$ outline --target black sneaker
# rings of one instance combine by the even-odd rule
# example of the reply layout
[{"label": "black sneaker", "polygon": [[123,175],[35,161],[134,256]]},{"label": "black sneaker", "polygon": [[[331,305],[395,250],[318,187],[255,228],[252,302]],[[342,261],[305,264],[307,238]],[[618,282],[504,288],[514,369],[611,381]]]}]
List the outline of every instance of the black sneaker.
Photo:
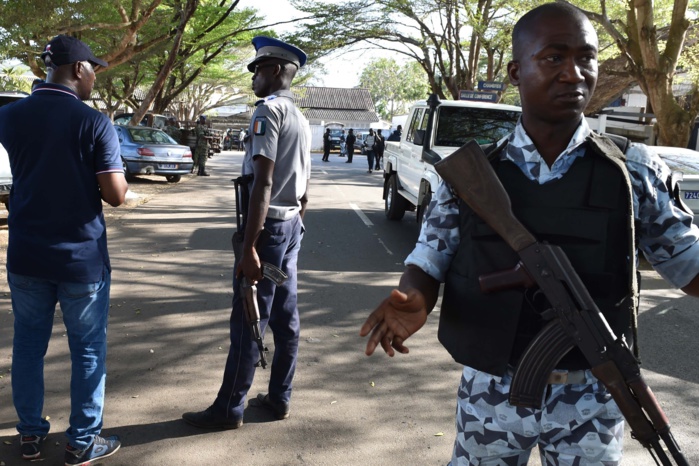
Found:
[{"label": "black sneaker", "polygon": [[43,442],[46,438],[46,436],[41,437],[36,435],[29,435],[25,436],[21,436],[20,441],[20,445],[23,458],[28,460],[33,459],[39,458],[41,446]]},{"label": "black sneaker", "polygon": [[65,459],[65,466],[85,466],[90,464],[92,460],[105,458],[114,454],[121,446],[118,436],[112,436],[105,438],[96,435],[91,445],[84,450],[79,450],[69,445],[66,446]]}]

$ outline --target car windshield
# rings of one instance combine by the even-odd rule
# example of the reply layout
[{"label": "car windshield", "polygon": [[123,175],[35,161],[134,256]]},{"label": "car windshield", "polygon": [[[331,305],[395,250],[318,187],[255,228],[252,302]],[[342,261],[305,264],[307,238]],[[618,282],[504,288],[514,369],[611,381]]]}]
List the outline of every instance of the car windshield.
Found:
[{"label": "car windshield", "polygon": [[339,138],[342,136],[342,130],[331,130],[330,133],[330,137]]},{"label": "car windshield", "polygon": [[168,134],[162,131],[135,127],[128,128],[132,141],[139,143],[160,144],[177,144]]},{"label": "car windshield", "polygon": [[460,147],[473,138],[481,145],[491,144],[501,139],[513,131],[521,112],[514,111],[490,109],[484,108],[442,106],[439,110],[438,126],[434,145],[441,146]]}]

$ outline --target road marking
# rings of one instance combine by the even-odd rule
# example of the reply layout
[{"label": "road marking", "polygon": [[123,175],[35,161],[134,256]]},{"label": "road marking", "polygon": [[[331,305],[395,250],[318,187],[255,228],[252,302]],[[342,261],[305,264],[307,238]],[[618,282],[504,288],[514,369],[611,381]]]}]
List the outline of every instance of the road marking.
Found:
[{"label": "road marking", "polygon": [[367,227],[371,227],[374,225],[373,224],[369,219],[356,204],[350,202],[350,206],[357,214]]},{"label": "road marking", "polygon": [[[349,203],[350,207],[354,210],[367,227],[372,227],[373,223],[369,219],[357,205],[353,203]],[[389,255],[393,255],[393,253],[380,238],[377,238],[380,244],[382,245]]]},{"label": "road marking", "polygon": [[392,252],[380,238],[378,238],[378,240],[380,243],[385,249],[389,255],[393,255],[393,253]]}]

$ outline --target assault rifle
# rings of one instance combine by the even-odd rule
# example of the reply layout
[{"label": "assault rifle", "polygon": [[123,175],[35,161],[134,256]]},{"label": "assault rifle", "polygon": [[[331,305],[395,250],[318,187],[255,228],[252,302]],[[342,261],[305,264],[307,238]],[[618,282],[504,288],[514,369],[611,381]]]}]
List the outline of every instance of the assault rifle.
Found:
[{"label": "assault rifle", "polygon": [[[666,466],[688,466],[688,462],[671,434],[669,422],[651,390],[642,378],[639,363],[622,337],[616,337],[562,249],[553,245],[539,242],[515,217],[512,211],[509,197],[480,146],[473,140],[433,166],[464,202],[518,253],[520,261],[511,275],[515,279],[501,288],[536,284],[549,302],[551,309],[542,315],[551,320],[529,345],[517,366],[510,391],[510,404],[540,409],[548,377],[565,354],[577,346],[589,363],[593,374],[606,386],[631,428],[632,436],[648,449],[656,464]],[[675,462],[671,462],[668,452]]]},{"label": "assault rifle", "polygon": [[[264,369],[267,365],[266,355],[267,349],[264,345],[260,325],[261,320],[257,298],[257,286],[243,276],[240,280],[240,289],[244,312],[251,331],[251,336],[257,345],[260,357],[258,364]],[[235,178],[236,204],[236,211],[237,229],[231,239],[235,257],[239,261],[242,257],[242,251],[244,239],[244,233],[250,196],[248,187],[252,180],[251,176]],[[261,262],[261,270],[263,277],[272,280],[276,285],[280,286],[288,279],[288,275],[277,267],[266,262]],[[263,244],[268,238],[270,233],[263,229],[257,239],[257,245]]]}]

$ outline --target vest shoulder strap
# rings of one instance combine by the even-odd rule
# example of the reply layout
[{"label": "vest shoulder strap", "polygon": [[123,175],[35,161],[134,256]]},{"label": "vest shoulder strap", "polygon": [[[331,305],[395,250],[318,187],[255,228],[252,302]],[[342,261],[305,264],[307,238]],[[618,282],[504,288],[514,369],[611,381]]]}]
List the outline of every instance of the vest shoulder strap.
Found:
[{"label": "vest shoulder strap", "polygon": [[625,162],[626,158],[624,155],[629,146],[630,142],[628,138],[622,136],[610,134],[599,134],[592,132],[587,139],[592,149],[599,154],[619,159]]}]

